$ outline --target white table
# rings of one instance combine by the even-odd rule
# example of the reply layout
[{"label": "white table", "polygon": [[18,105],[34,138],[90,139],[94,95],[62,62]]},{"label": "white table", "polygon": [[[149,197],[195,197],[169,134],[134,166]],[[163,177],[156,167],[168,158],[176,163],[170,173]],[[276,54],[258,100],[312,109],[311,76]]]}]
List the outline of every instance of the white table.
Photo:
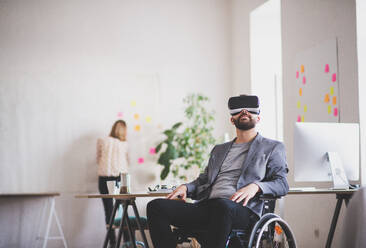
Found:
[{"label": "white table", "polygon": [[[42,248],[46,248],[47,246],[48,240],[56,240],[61,239],[65,248],[67,248],[67,244],[57,213],[55,207],[55,197],[60,196],[60,193],[56,192],[38,192],[34,193],[29,192],[25,193],[0,193],[0,197],[23,198],[48,198],[43,208],[41,216],[40,224],[37,237],[36,238],[36,244],[33,246],[37,247],[39,241],[44,240]],[[55,218],[57,226],[60,236],[50,236],[50,230],[53,216]],[[42,224],[48,211],[48,217],[45,232],[43,237],[42,235]]]}]

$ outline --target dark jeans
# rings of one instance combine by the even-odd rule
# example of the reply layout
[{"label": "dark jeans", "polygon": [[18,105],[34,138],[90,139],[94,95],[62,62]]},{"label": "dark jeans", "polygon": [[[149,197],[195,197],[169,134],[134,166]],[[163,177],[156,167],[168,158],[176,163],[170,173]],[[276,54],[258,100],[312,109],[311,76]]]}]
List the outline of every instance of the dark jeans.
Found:
[{"label": "dark jeans", "polygon": [[207,236],[200,240],[202,247],[217,248],[224,248],[229,235],[232,229],[245,229],[249,227],[252,222],[260,219],[250,209],[228,199],[211,199],[196,203],[186,203],[182,201],[162,199],[156,199],[149,202],[147,206],[147,214],[149,227],[154,247],[163,248],[175,248],[177,243],[176,239],[171,230],[170,225],[191,230],[207,230]]},{"label": "dark jeans", "polygon": [[[120,177],[116,177],[110,176],[111,177],[103,176],[99,176],[98,185],[100,194],[107,194],[109,193],[107,185],[107,181],[116,181],[114,182],[120,181]],[[105,220],[106,224],[110,224],[109,223],[113,208],[113,199],[109,198],[108,199],[104,198],[102,199],[104,208],[105,216]],[[116,236],[114,230],[110,233],[109,238],[109,239],[111,243],[115,243],[116,241]]]}]

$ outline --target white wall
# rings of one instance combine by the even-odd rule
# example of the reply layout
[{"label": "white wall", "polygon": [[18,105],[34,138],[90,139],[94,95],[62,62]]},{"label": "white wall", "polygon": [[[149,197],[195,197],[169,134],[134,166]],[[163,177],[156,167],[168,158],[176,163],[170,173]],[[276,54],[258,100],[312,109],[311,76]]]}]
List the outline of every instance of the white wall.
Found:
[{"label": "white wall", "polygon": [[[308,186],[308,184],[295,184],[293,177],[293,118],[294,112],[293,105],[293,64],[297,53],[331,38],[338,38],[340,89],[342,102],[340,108],[340,117],[342,122],[358,122],[358,93],[356,45],[356,24],[355,1],[343,0],[330,0],[322,1],[312,0],[308,1],[292,0],[282,0],[282,48],[283,70],[284,142],[286,146],[290,172],[288,177],[290,186]],[[294,230],[299,247],[321,247],[325,245],[336,201],[335,196],[322,196],[286,196],[285,201],[285,218]],[[249,16],[251,11],[266,1],[262,0],[251,1],[231,0],[232,17],[233,53],[232,76],[234,94],[251,91],[250,79]],[[337,228],[332,247],[339,247],[339,228]],[[344,207],[340,215],[338,225],[342,226]],[[329,187],[330,183],[324,183],[317,186]]]},{"label": "white wall", "polygon": [[251,76],[251,94],[257,95],[260,99],[261,111],[261,121],[257,126],[257,130],[264,136],[271,139],[275,139],[283,141],[282,85],[282,56],[281,33],[281,0],[270,0],[258,7],[250,13],[250,54]]},{"label": "white wall", "polygon": [[[0,1],[0,71],[1,147],[7,149],[1,151],[1,191],[54,190],[61,191],[62,196],[56,200],[57,209],[70,247],[100,247],[104,236],[102,204],[100,200],[82,200],[72,198],[78,191],[97,192],[97,181],[95,166],[95,142],[98,137],[107,135],[119,109],[112,104],[123,104],[140,86],[140,103],[145,106],[150,103],[141,96],[152,94],[151,88],[142,86],[148,82],[158,83],[159,103],[154,105],[153,114],[160,120],[153,120],[165,128],[180,120],[183,113],[182,97],[191,92],[201,92],[211,99],[210,107],[216,110],[215,136],[219,137],[230,128],[226,106],[231,87],[230,80],[230,24],[228,3],[224,0],[180,1],[161,0],[157,1],[46,1],[34,0],[30,1]],[[39,204],[32,200],[20,200],[19,208],[14,212],[14,199],[2,199],[0,219],[1,247],[26,247],[31,241],[40,211]],[[160,167],[149,164],[152,175],[146,178],[145,184],[154,184],[159,182],[158,176]],[[28,182],[44,182],[45,176],[58,183],[53,184],[41,183],[36,187]],[[11,215],[16,222],[9,226],[5,222]],[[62,244],[56,241],[50,243],[50,247],[57,247]],[[20,178],[12,172],[19,170],[24,174]],[[145,200],[139,204],[143,215]],[[18,178],[20,187],[11,185]]]},{"label": "white wall", "polygon": [[[250,92],[249,12],[266,0],[246,1],[242,0],[158,1],[38,1],[0,1],[0,93],[19,92],[18,96],[30,96],[21,85],[35,89],[46,84],[51,88],[56,85],[56,89],[64,89],[60,84],[70,85],[74,97],[81,91],[88,101],[91,97],[84,89],[90,86],[94,88],[102,84],[111,84],[123,92],[129,85],[128,79],[137,75],[158,77],[161,85],[161,108],[160,117],[165,128],[179,119],[183,106],[180,99],[188,92],[201,91],[210,97],[217,113],[216,136],[229,129],[226,102],[228,95]],[[292,120],[291,97],[291,83],[293,63],[296,53],[329,38],[339,37],[339,71],[342,103],[340,113],[342,122],[358,122],[355,4],[353,0],[302,1],[282,0],[282,7],[284,106],[285,140],[290,168],[289,182],[294,187],[292,168]],[[320,247],[324,246],[335,203],[335,196],[288,196],[286,200],[286,218],[294,229],[300,247]],[[57,206],[70,247],[100,247],[104,235],[102,205],[100,200],[77,200],[72,197],[77,192],[65,191],[57,201]],[[0,247],[26,247],[34,234],[40,203],[32,200],[24,200],[19,204],[10,199],[3,199],[0,205]],[[107,122],[96,125],[92,134],[81,144],[92,143],[100,135],[106,134],[109,130]],[[16,102],[8,105],[0,98],[0,108],[17,108]],[[97,189],[96,176],[90,173],[90,187]],[[85,150],[87,156],[94,156],[94,144]],[[336,231],[333,246],[337,247],[339,235]],[[21,117],[27,121],[31,116],[12,117],[11,122]],[[61,243],[51,242],[49,247],[60,247]],[[71,139],[77,139],[80,133],[71,133]],[[4,131],[4,119],[2,115],[0,129]],[[338,223],[342,224],[343,210]],[[13,225],[6,224],[15,220]]]},{"label": "white wall", "polygon": [[359,104],[360,112],[359,116],[360,120],[360,132],[361,140],[360,138],[361,148],[361,182],[364,187],[366,184],[366,136],[366,100],[364,96],[366,92],[366,88],[364,83],[366,79],[366,25],[366,2],[361,0],[356,0],[357,16],[357,44],[358,66],[359,88]]},{"label": "white wall", "polygon": [[231,74],[232,76],[232,89],[233,95],[245,94],[251,93],[251,86],[250,82],[251,78],[250,69],[250,55],[249,32],[249,16],[251,11],[266,1],[266,0],[245,1],[241,0],[231,0],[230,3],[231,16],[232,44],[231,48],[232,60]]},{"label": "white wall", "polygon": [[[356,36],[356,12],[354,0],[335,0],[319,1],[315,0],[305,1],[282,0],[283,63],[284,103],[284,138],[286,145],[290,171],[288,179],[291,186],[306,186],[307,184],[296,184],[293,180],[293,121],[296,109],[294,98],[295,86],[293,82],[294,74],[293,70],[295,59],[297,53],[324,41],[338,37],[339,76],[340,94],[340,122],[358,122],[358,90]],[[285,217],[293,228],[297,238],[299,247],[321,247],[325,245],[336,201],[335,196],[286,196]],[[332,247],[339,247],[339,228],[337,228],[332,245]],[[338,223],[338,227],[342,226],[343,208]],[[330,187],[330,182],[316,185]]]},{"label": "white wall", "polygon": [[[249,1],[243,0],[230,0],[231,26],[231,72],[232,90],[231,88],[232,95],[251,94],[252,90],[251,81],[250,52],[249,26],[250,12],[257,7],[267,1],[265,0],[253,0]],[[234,130],[231,131],[231,136],[236,135]]]}]

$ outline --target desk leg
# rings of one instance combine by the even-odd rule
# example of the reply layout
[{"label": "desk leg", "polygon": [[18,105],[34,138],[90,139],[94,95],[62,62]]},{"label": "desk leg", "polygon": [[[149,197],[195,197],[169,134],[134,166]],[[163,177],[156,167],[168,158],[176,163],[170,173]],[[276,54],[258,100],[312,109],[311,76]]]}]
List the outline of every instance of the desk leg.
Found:
[{"label": "desk leg", "polygon": [[67,245],[63,231],[58,217],[56,209],[54,209],[54,213],[56,221],[57,226],[60,234],[61,235],[60,237],[62,240],[65,248],[67,248]]},{"label": "desk leg", "polygon": [[135,234],[133,232],[133,231],[129,218],[127,211],[126,214],[126,218],[127,226],[131,242],[132,242],[132,246],[135,248],[138,248],[136,247],[136,243]]},{"label": "desk leg", "polygon": [[116,213],[119,206],[120,202],[119,200],[116,200],[113,208],[112,214],[110,218],[108,231],[107,231],[103,246],[103,248],[107,248],[109,240],[109,235],[112,231],[113,227],[113,225]]},{"label": "desk leg", "polygon": [[54,197],[51,197],[50,211],[48,219],[47,224],[44,240],[42,248],[46,248],[49,237],[49,234],[51,225],[52,217],[54,213],[55,204],[55,200]]},{"label": "desk leg", "polygon": [[138,211],[138,209],[137,209],[135,201],[132,201],[132,204],[133,208],[137,223],[139,229],[141,233],[141,235],[145,244],[145,247],[148,248],[149,248],[149,247],[146,236],[144,230],[140,221],[140,217]]},{"label": "desk leg", "polygon": [[126,201],[124,201],[123,205],[123,209],[122,216],[121,220],[118,234],[117,245],[116,247],[119,248],[121,243],[121,240],[123,236],[123,227],[126,220],[126,217],[128,217],[127,212],[129,203]]},{"label": "desk leg", "polygon": [[327,240],[326,247],[326,248],[330,248],[333,238],[336,226],[340,211],[341,207],[342,207],[343,197],[337,194],[337,202],[336,207],[334,212],[330,229]]},{"label": "desk leg", "polygon": [[45,201],[41,215],[41,218],[39,224],[38,232],[35,243],[35,244],[31,246],[34,247],[39,247],[39,246],[38,243],[39,245],[39,240],[41,240],[40,242],[42,242],[42,223],[43,225],[46,214],[48,204],[49,200],[49,198],[46,198]]}]

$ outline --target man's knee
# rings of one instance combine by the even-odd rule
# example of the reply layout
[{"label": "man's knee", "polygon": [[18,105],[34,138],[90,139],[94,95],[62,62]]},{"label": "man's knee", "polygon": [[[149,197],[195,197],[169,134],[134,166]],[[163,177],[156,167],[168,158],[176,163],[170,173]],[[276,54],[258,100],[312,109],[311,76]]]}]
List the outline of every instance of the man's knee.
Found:
[{"label": "man's knee", "polygon": [[210,203],[210,208],[213,213],[228,214],[230,214],[232,209],[232,203],[234,202],[230,201],[232,200],[219,198],[217,199],[212,199]]},{"label": "man's knee", "polygon": [[151,216],[152,213],[156,214],[157,213],[161,213],[164,206],[164,202],[168,201],[166,200],[168,199],[155,199],[151,201],[147,204],[147,215],[150,216]]}]

